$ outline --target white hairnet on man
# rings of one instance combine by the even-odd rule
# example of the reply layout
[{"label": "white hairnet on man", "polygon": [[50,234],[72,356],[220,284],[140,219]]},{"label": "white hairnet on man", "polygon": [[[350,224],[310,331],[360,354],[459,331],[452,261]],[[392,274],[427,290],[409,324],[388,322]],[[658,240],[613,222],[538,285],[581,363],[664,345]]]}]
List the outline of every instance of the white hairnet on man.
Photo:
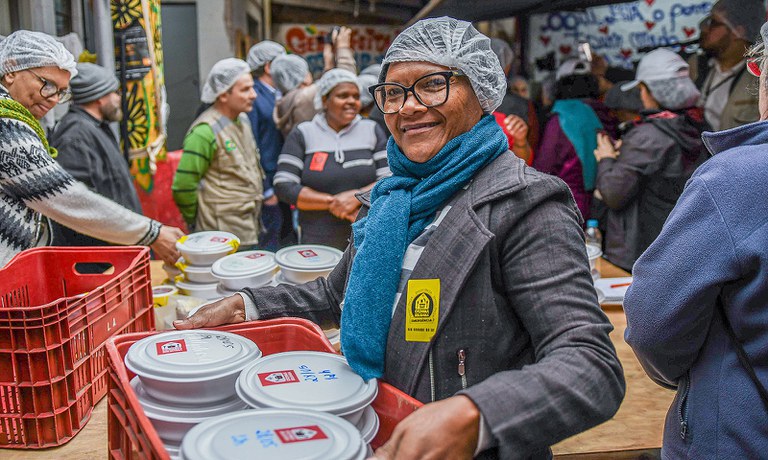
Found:
[{"label": "white hairnet on man", "polygon": [[234,58],[227,58],[219,61],[214,65],[209,73],[202,90],[202,94],[200,100],[204,103],[212,104],[216,101],[217,97],[230,89],[242,75],[250,73],[250,68],[246,62],[240,59]]},{"label": "white hairnet on man", "polygon": [[77,76],[76,62],[71,53],[59,42],[51,36],[44,33],[25,30],[19,30],[6,37],[0,44],[0,76],[13,72],[34,68],[53,66],[69,72],[71,77]]},{"label": "white hairnet on man", "polygon": [[309,68],[306,60],[299,56],[291,54],[279,56],[272,61],[271,68],[272,77],[279,90],[284,94],[298,87],[305,79],[309,72]]},{"label": "white hairnet on man", "polygon": [[388,50],[382,63],[382,70],[379,76],[379,81],[384,82],[389,65],[396,62],[410,62],[427,61],[462,71],[468,78],[484,112],[490,113],[501,104],[507,87],[505,76],[499,60],[492,50],[489,38],[479,33],[471,23],[448,17],[442,17],[416,23],[398,35]]},{"label": "white hairnet on man", "polygon": [[374,101],[372,96],[368,89],[370,86],[375,85],[378,81],[378,77],[370,74],[361,74],[357,76],[360,94],[361,107],[365,107],[373,103]]},{"label": "white hairnet on man", "polygon": [[377,78],[378,78],[379,75],[381,71],[382,65],[377,63],[378,64],[372,64],[363,69],[359,74],[360,76],[365,75],[372,75]]},{"label": "white hairnet on man", "polygon": [[318,110],[322,109],[322,98],[329,94],[338,84],[346,82],[355,84],[356,86],[358,83],[357,76],[348,70],[337,68],[326,71],[316,83],[318,90],[314,98],[315,108]]},{"label": "white hairnet on man", "polygon": [[286,54],[285,48],[278,43],[268,40],[264,40],[252,46],[249,51],[247,58],[247,63],[253,71],[261,68],[272,61],[277,57]]}]

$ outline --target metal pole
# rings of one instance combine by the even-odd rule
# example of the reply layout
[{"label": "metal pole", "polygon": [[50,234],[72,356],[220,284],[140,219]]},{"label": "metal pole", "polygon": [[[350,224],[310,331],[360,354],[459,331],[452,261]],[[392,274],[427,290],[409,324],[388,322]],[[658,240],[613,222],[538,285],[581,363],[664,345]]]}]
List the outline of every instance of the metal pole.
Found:
[{"label": "metal pole", "polygon": [[126,46],[125,29],[120,29],[119,33],[120,49],[120,73],[121,95],[121,105],[123,113],[123,116],[120,123],[120,129],[123,148],[123,152],[126,162],[130,165],[129,143],[128,124],[129,113],[128,112],[126,62]]},{"label": "metal pole", "polygon": [[272,13],[271,0],[263,0],[262,7],[262,16],[264,28],[264,39],[268,40],[272,40]]}]

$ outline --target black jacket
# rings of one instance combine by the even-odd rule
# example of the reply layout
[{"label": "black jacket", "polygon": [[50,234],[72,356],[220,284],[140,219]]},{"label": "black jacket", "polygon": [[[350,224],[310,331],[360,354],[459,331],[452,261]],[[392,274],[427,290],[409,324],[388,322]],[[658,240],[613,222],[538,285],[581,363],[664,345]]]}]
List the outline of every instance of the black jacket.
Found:
[{"label": "black jacket", "polygon": [[[50,144],[58,150],[57,162],[76,179],[84,184],[91,190],[137,213],[142,214],[141,207],[126,160],[122,155],[117,141],[108,124],[97,120],[80,107],[73,105],[57,126],[50,138]],[[53,246],[101,246],[109,243],[81,234],[53,221]]]}]

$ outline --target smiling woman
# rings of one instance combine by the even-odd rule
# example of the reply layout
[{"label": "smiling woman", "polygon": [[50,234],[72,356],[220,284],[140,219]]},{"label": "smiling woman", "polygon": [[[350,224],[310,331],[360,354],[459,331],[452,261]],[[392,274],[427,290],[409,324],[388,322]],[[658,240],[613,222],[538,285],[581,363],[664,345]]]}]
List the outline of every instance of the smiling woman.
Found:
[{"label": "smiling woman", "polygon": [[351,233],[351,226],[361,206],[356,194],[370,189],[377,180],[389,174],[386,156],[386,134],[372,121],[360,118],[360,95],[356,76],[347,70],[336,68],[325,73],[317,83],[318,90],[315,97],[315,107],[322,111],[310,121],[299,124],[288,136],[278,161],[278,168],[274,181],[276,194],[283,201],[299,208],[300,241],[304,243],[323,244],[343,250],[347,246]]}]

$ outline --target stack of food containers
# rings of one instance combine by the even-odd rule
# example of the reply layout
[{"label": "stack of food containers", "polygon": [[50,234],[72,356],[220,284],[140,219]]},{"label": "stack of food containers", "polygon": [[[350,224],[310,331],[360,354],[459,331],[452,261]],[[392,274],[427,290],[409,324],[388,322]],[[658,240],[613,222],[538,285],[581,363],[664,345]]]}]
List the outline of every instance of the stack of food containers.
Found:
[{"label": "stack of food containers", "polygon": [[246,287],[255,288],[261,287],[269,284],[279,269],[275,259],[275,253],[259,250],[253,251],[246,251],[229,255],[215,262],[211,269],[211,274],[219,281],[218,291],[223,296],[229,296]]},{"label": "stack of food containers", "polygon": [[241,410],[248,407],[235,393],[235,382],[243,369],[261,357],[261,352],[255,343],[240,335],[219,331],[194,330],[168,332],[150,336],[133,344],[124,358],[126,367],[138,376],[131,383],[144,410],[171,454],[176,453],[186,432],[195,425],[209,418]]},{"label": "stack of food containers", "polygon": [[313,280],[319,277],[328,275],[342,258],[343,253],[337,249],[325,246],[317,245],[297,245],[283,248],[275,253],[275,260],[280,268],[280,281],[295,284],[305,283]]},{"label": "stack of food containers", "polygon": [[221,298],[223,296],[217,291],[218,279],[213,276],[211,269],[214,263],[225,256],[236,251],[240,243],[239,238],[231,233],[218,231],[205,231],[184,236],[176,244],[184,259],[176,265],[182,270],[185,279],[176,281],[176,286],[182,294],[209,300]]},{"label": "stack of food containers", "polygon": [[353,425],[341,418],[329,414],[308,410],[284,409],[264,409],[256,411],[242,411],[210,419],[198,425],[188,432],[183,441],[181,448],[182,458],[186,460],[223,460],[253,458],[263,460],[292,460],[296,459],[309,460],[363,460],[372,454]]},{"label": "stack of food containers", "polygon": [[275,354],[263,358],[243,370],[236,382],[236,392],[250,407],[258,409],[277,408],[319,411],[341,417],[356,426],[367,445],[375,437],[379,424],[378,417],[370,406],[379,391],[376,379],[372,379],[366,382],[352,370],[342,356],[328,353],[305,351],[295,351]]}]

